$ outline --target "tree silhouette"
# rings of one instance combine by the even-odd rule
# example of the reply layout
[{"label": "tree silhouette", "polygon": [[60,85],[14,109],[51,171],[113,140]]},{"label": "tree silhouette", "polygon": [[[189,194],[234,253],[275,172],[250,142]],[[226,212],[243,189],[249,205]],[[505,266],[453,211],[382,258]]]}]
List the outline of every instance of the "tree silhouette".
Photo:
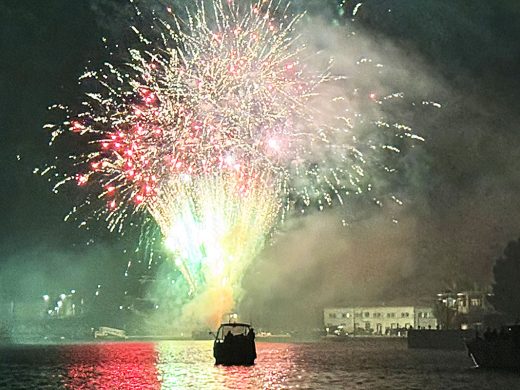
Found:
[{"label": "tree silhouette", "polygon": [[503,256],[497,259],[493,269],[495,282],[493,285],[493,296],[489,297],[489,300],[497,310],[509,316],[515,321],[520,319],[520,240],[508,242],[504,251]]}]

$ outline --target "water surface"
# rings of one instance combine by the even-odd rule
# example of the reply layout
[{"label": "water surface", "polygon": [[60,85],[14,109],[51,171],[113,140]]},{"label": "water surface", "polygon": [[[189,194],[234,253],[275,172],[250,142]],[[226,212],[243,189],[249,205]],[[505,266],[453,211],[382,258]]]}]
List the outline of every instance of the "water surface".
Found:
[{"label": "water surface", "polygon": [[520,389],[520,375],[515,373],[487,371],[472,368],[472,363],[464,351],[407,350],[405,339],[352,339],[344,342],[324,342],[295,344],[289,343],[257,343],[258,359],[253,367],[230,367],[214,366],[211,341],[164,341],[153,343],[137,343],[132,342],[34,346],[0,346],[0,388],[19,389],[191,389],[442,389]]}]

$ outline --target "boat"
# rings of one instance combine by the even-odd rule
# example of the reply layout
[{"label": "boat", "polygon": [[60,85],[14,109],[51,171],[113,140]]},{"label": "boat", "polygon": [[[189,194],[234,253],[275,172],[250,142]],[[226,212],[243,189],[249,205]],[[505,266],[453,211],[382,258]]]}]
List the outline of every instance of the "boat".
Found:
[{"label": "boat", "polygon": [[474,339],[465,342],[469,355],[473,360],[476,366],[481,368],[500,369],[513,370],[517,371],[520,370],[520,325],[503,326],[499,332],[494,332],[486,331],[483,338],[477,335]]},{"label": "boat", "polygon": [[125,331],[120,329],[103,326],[98,328],[98,329],[94,331],[94,338],[97,339],[127,339],[127,336]]},{"label": "boat", "polygon": [[243,323],[222,323],[215,335],[213,351],[216,365],[253,365],[257,356],[256,351],[254,330],[249,324]]},{"label": "boat", "polygon": [[452,350],[459,350],[464,351],[466,348],[464,342],[464,340],[476,337],[475,336],[475,330],[447,329],[408,329],[407,334],[407,340],[408,348],[413,349],[429,349]]}]

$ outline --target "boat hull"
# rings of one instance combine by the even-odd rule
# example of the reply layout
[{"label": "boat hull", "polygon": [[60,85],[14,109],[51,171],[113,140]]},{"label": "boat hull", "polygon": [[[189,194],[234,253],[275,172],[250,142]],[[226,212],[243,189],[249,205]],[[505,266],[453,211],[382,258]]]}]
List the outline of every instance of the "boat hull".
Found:
[{"label": "boat hull", "polygon": [[478,367],[494,369],[502,369],[520,371],[520,346],[513,340],[489,340],[475,339],[466,343],[466,345],[470,356]]},{"label": "boat hull", "polygon": [[231,323],[227,324],[222,324],[217,332],[214,343],[213,352],[216,365],[253,365],[256,358],[256,349],[254,333],[249,324]]}]

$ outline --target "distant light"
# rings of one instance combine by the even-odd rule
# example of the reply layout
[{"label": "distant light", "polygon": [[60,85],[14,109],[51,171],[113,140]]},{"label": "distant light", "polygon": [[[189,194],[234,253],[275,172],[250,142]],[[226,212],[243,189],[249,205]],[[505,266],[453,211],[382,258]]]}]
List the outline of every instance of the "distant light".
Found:
[{"label": "distant light", "polygon": [[71,294],[77,293],[76,292],[76,290],[74,289],[72,289],[70,290]]},{"label": "distant light", "polygon": [[66,298],[66,294],[61,293],[63,294],[60,295],[60,299],[63,300]]},{"label": "distant light", "polygon": [[120,304],[119,309],[122,310],[123,308],[122,304],[121,306]]},{"label": "distant light", "polygon": [[43,294],[43,299],[44,301],[48,301],[49,299],[49,295],[45,294],[44,296]]}]

